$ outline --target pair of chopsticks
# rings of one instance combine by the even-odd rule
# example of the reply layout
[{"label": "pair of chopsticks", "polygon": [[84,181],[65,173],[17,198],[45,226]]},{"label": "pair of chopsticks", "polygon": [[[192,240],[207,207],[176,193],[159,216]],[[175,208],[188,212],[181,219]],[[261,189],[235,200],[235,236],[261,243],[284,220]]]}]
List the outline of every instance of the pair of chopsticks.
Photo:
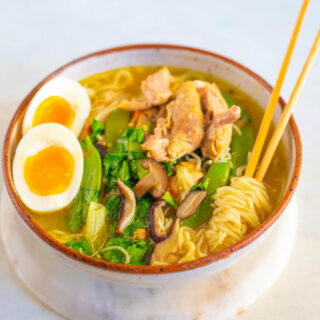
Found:
[{"label": "pair of chopsticks", "polygon": [[291,116],[293,108],[301,91],[318,51],[320,46],[320,30],[319,30],[308,56],[296,83],[288,103],[285,107],[278,123],[263,157],[257,171],[256,170],[259,159],[271,124],[274,111],[278,102],[281,88],[287,71],[303,20],[309,1],[310,0],[304,0],[298,16],[294,30],[276,83],[272,93],[259,130],[252,152],[249,159],[248,165],[246,169],[245,176],[252,177],[259,181],[262,181],[268,168],[282,135]]}]

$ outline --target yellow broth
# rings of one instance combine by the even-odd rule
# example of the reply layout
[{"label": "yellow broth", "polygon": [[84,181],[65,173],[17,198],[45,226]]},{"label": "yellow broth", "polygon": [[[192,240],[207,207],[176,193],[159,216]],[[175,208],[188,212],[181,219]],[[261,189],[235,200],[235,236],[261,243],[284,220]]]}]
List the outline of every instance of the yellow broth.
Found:
[{"label": "yellow broth", "polygon": [[[101,104],[106,98],[106,93],[115,91],[113,83],[117,82],[116,91],[121,93],[126,99],[130,99],[139,95],[141,82],[149,75],[157,71],[160,67],[148,66],[138,66],[117,69],[93,75],[79,81],[88,91],[93,106]],[[170,72],[176,78],[172,85],[172,90],[174,91],[177,83],[187,80],[202,80],[216,83],[222,91],[228,94],[240,103],[239,104],[246,112],[252,120],[252,126],[254,134],[256,135],[264,112],[257,102],[245,93],[228,83],[209,74],[176,67],[169,67]],[[277,205],[283,194],[286,183],[288,167],[285,148],[283,143],[281,142],[277,150],[264,180],[267,185],[273,208]],[[35,213],[31,213],[33,217],[36,221],[44,230],[49,231],[53,229],[57,229],[63,231],[67,231],[66,219],[68,208],[63,210],[45,215],[39,215]],[[125,74],[131,73],[130,82]]]}]

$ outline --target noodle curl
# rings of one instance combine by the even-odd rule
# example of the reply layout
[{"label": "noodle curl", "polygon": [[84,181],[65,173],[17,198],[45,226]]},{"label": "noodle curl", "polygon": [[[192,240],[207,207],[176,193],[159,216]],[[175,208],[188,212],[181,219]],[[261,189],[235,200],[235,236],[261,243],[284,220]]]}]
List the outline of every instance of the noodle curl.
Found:
[{"label": "noodle curl", "polygon": [[184,262],[200,258],[230,246],[239,241],[246,235],[260,225],[265,219],[268,212],[271,212],[271,206],[270,201],[265,184],[253,178],[243,176],[232,178],[230,186],[225,186],[218,189],[214,196],[213,213],[211,218],[208,223],[195,230],[184,226],[180,228],[178,235],[178,262]]}]

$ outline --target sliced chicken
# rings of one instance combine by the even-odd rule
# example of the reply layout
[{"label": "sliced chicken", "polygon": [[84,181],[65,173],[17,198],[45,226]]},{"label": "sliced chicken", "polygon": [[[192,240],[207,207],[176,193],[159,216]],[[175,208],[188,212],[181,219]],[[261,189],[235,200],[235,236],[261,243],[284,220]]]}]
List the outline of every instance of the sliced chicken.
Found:
[{"label": "sliced chicken", "polygon": [[143,98],[133,98],[131,101],[125,100],[120,103],[119,107],[128,111],[146,110],[147,109],[151,108],[151,105]]},{"label": "sliced chicken", "polygon": [[238,120],[241,114],[241,110],[238,106],[234,105],[226,111],[222,113],[217,114],[214,118],[213,120],[213,124],[215,127],[225,125],[233,123]]},{"label": "sliced chicken", "polygon": [[205,130],[205,137],[201,147],[202,155],[210,158],[215,161],[223,156],[227,152],[231,142],[232,134],[232,126],[231,124],[239,118],[241,110],[237,105],[229,109],[227,104],[223,98],[218,87],[213,82],[212,84],[202,81],[194,81],[201,98],[202,109],[204,114]]},{"label": "sliced chicken", "polygon": [[133,127],[137,127],[142,126],[149,122],[150,123],[153,125],[156,123],[157,117],[158,119],[159,108],[153,107],[153,108],[145,110],[139,110],[134,113],[132,118],[131,123]]},{"label": "sliced chicken", "polygon": [[168,68],[164,67],[155,73],[147,77],[147,79],[143,81],[141,86],[141,90],[147,102],[153,106],[160,105],[166,103],[172,94],[170,90],[170,84],[171,76]]},{"label": "sliced chicken", "polygon": [[161,161],[169,161],[167,154],[167,148],[169,144],[168,131],[168,126],[166,118],[159,118],[158,120],[153,134],[145,133],[145,142],[141,145],[143,150],[148,151],[148,156],[156,160]]},{"label": "sliced chicken", "polygon": [[166,118],[158,118],[156,127],[153,135],[147,135],[145,142],[141,147],[148,152],[148,156],[160,161],[171,161],[179,158],[186,154],[188,154],[199,148],[204,136],[204,121],[201,107],[200,98],[195,85],[192,81],[188,81],[181,84],[177,91],[173,101],[166,105]]},{"label": "sliced chicken", "polygon": [[173,93],[170,90],[170,84],[171,76],[168,68],[164,67],[155,73],[149,76],[142,82],[141,87],[143,98],[136,98],[129,101],[123,101],[120,105],[120,107],[126,110],[130,111],[143,110],[148,109],[154,106],[158,106],[166,103]]}]

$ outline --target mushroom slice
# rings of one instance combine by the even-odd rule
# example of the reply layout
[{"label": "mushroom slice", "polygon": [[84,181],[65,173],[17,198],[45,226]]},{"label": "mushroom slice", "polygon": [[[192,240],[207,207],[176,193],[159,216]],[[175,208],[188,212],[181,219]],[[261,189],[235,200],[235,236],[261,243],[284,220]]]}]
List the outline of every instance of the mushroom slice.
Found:
[{"label": "mushroom slice", "polygon": [[169,180],[166,172],[162,165],[156,161],[150,158],[146,158],[141,161],[141,165],[144,169],[149,170],[149,173],[138,182],[135,186],[135,192],[138,199],[144,196],[147,192],[151,190],[152,196],[157,199],[162,197],[168,189],[169,185]]},{"label": "mushroom slice", "polygon": [[161,264],[165,262],[168,262],[168,259],[170,259],[170,255],[174,254],[178,249],[177,239],[179,230],[180,228],[180,221],[182,221],[178,218],[173,222],[169,236],[164,240],[158,243],[157,244],[151,256],[150,261],[150,265]]},{"label": "mushroom slice", "polygon": [[102,162],[105,156],[108,152],[108,151],[107,147],[104,141],[103,142],[97,141],[94,143],[94,145],[98,151],[100,155]]},{"label": "mushroom slice", "polygon": [[120,189],[122,201],[121,199],[121,208],[120,219],[117,226],[116,231],[117,235],[121,235],[124,231],[127,226],[131,223],[134,217],[136,205],[136,202],[134,192],[127,186],[118,178],[117,181],[118,188]]},{"label": "mushroom slice", "polygon": [[201,203],[205,198],[207,195],[207,191],[195,190],[197,191],[192,191],[188,193],[177,209],[176,214],[178,218],[184,219],[193,215]]},{"label": "mushroom slice", "polygon": [[150,236],[153,241],[158,242],[159,242],[165,239],[167,235],[166,230],[164,224],[164,215],[162,209],[166,204],[166,201],[162,200],[157,200],[151,207],[149,210],[148,215],[148,219],[150,230]]}]

